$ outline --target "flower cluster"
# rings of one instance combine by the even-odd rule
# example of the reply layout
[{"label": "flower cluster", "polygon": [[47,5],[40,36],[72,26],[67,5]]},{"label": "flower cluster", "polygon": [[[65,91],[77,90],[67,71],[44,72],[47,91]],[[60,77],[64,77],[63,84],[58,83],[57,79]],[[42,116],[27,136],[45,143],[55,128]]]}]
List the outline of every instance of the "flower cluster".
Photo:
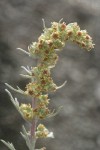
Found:
[{"label": "flower cluster", "polygon": [[38,125],[35,135],[36,133],[36,138],[43,138],[50,137],[54,138],[53,132],[49,132],[47,128],[42,124],[40,124]]},{"label": "flower cluster", "polygon": [[[7,90],[12,102],[15,106],[24,119],[30,123],[31,123],[30,136],[24,127],[23,128],[23,133],[21,133],[26,142],[27,146],[28,146],[29,150],[36,150],[34,142],[35,143],[37,138],[41,138],[54,137],[52,132],[48,132],[50,131],[44,126],[45,125],[39,124],[36,130],[36,124],[39,119],[44,119],[46,118],[54,115],[54,111],[51,112],[51,111],[48,107],[50,99],[48,97],[49,92],[54,92],[58,89],[65,85],[66,81],[65,83],[58,87],[54,82],[51,76],[51,70],[56,64],[59,58],[57,52],[62,50],[65,45],[66,41],[71,41],[77,44],[82,48],[87,49],[85,50],[90,51],[94,46],[93,42],[92,44],[92,39],[88,34],[86,30],[80,30],[80,28],[77,23],[71,23],[66,25],[66,23],[65,22],[61,23],[54,22],[51,24],[51,28],[44,28],[44,33],[41,34],[37,42],[33,42],[28,48],[29,53],[21,49],[20,50],[33,57],[37,57],[38,61],[37,66],[35,67],[31,67],[31,70],[28,66],[28,69],[22,66],[22,68],[29,74],[27,75],[23,75],[23,76],[31,79],[30,84],[29,82],[26,86],[26,90],[24,91],[19,88],[15,89],[8,84],[6,83],[7,86],[11,89],[15,91],[28,96],[32,98],[32,104],[23,104],[23,102],[20,106],[18,100],[13,98],[11,94],[8,90]],[[3,143],[8,146],[11,150],[15,150],[13,145],[6,142],[2,140]],[[45,148],[42,148],[38,150],[45,150]]]},{"label": "flower cluster", "polygon": [[88,34],[86,30],[80,30],[80,27],[76,24],[78,23],[71,23],[67,25],[66,24],[65,22],[61,23],[53,22],[51,28],[46,28],[44,29],[44,33],[38,38],[38,42],[34,42],[28,47],[29,51],[32,56],[37,56],[41,59],[41,63],[48,65],[55,65],[55,64],[58,59],[58,57],[56,53],[56,49],[57,49],[61,50],[65,45],[66,41],[70,40],[71,41],[76,43],[82,48],[86,48],[84,49],[91,50],[94,46],[93,42],[92,44],[92,39]]},{"label": "flower cluster", "polygon": [[[52,77],[51,76],[51,68],[55,66],[57,62],[58,58],[58,56],[57,51],[61,51],[67,41],[71,41],[77,44],[82,48],[84,48],[89,51],[90,50],[93,48],[92,39],[88,34],[86,30],[80,30],[80,27],[76,24],[78,23],[71,23],[67,25],[66,24],[65,22],[61,23],[53,22],[51,26],[51,28],[45,28],[44,31],[38,39],[38,42],[33,42],[28,48],[29,52],[32,57],[37,57],[39,61],[39,62],[35,68],[34,66],[31,70],[31,77],[32,79],[30,83],[26,85],[26,89],[25,94],[35,98],[37,99],[37,105],[34,109],[29,105],[22,104],[20,107],[20,109],[24,116],[26,120],[31,121],[36,117],[40,119],[43,119],[47,117],[51,112],[48,107],[49,101],[48,96],[48,92],[53,92],[57,90],[57,86],[53,81]],[[48,137],[49,133],[49,131],[44,127],[45,126],[40,124],[37,128],[36,135],[37,138],[41,138]]]},{"label": "flower cluster", "polygon": [[41,102],[45,96],[45,93],[57,91],[57,85],[54,83],[50,73],[52,67],[54,67],[58,59],[57,51],[62,50],[62,49],[65,45],[66,41],[70,40],[71,41],[78,44],[81,48],[84,48],[89,51],[90,50],[93,48],[92,39],[88,34],[86,30],[80,30],[80,27],[76,24],[78,23],[71,23],[67,25],[66,24],[65,22],[61,23],[53,22],[51,26],[51,28],[45,28],[44,31],[38,39],[38,42],[33,42],[28,48],[30,55],[34,57],[38,57],[39,61],[39,62],[37,65],[37,67],[33,67],[31,71],[32,80],[33,81],[26,85],[26,89],[25,93],[28,95],[29,95],[38,99],[38,106],[32,111],[40,118],[45,118],[50,112],[50,111],[47,107],[47,103],[46,105],[43,100],[42,104],[39,103],[39,101]]},{"label": "flower cluster", "polygon": [[56,84],[53,83],[53,80],[50,75],[50,69],[49,69],[43,64],[39,64],[38,66],[33,68],[32,71],[33,82],[32,82],[28,84],[27,83],[26,90],[27,88],[26,93],[27,94],[33,96],[37,98],[44,92],[50,92],[50,91],[52,92],[56,90]]},{"label": "flower cluster", "polygon": [[20,111],[21,111],[23,116],[25,120],[30,121],[32,120],[35,114],[33,112],[33,108],[32,110],[31,104],[21,104],[20,107]]},{"label": "flower cluster", "polygon": [[49,116],[51,112],[50,111],[48,107],[47,107],[49,103],[48,95],[41,95],[37,101],[37,106],[34,108],[32,108],[31,104],[21,104],[19,108],[21,112],[24,119],[30,122],[32,122],[32,121],[35,117],[39,119],[43,119]]}]

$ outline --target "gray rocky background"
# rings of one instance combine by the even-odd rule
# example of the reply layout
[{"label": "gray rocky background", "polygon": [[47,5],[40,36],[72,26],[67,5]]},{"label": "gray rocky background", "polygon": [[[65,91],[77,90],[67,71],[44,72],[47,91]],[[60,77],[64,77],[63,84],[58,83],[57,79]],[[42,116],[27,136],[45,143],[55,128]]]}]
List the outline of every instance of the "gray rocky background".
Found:
[{"label": "gray rocky background", "polygon": [[[38,148],[45,146],[47,147],[47,150],[100,150],[100,52],[99,48],[100,40],[100,0],[0,0],[0,139],[4,139],[7,141],[13,142],[17,150],[27,150],[27,148],[24,141],[21,137],[19,132],[22,130],[22,124],[26,124],[15,109],[11,103],[8,96],[4,91],[5,87],[4,83],[7,82],[14,86],[19,85],[23,89],[29,81],[21,78],[19,74],[23,72],[20,66],[35,65],[35,60],[29,58],[15,48],[20,47],[27,50],[28,45],[33,41],[36,41],[38,37],[41,33],[43,29],[42,22],[42,18],[44,18],[46,23],[46,27],[50,27],[50,22],[59,21],[62,17],[66,23],[74,22],[78,22],[82,29],[87,29],[89,33],[93,38],[95,45],[96,43],[95,49],[90,52],[81,49],[77,46],[73,44],[68,43],[62,52],[59,54],[60,58],[58,63],[52,71],[53,79],[58,85],[62,84],[67,79],[67,85],[55,93],[50,94],[51,102],[51,107],[57,109],[60,105],[64,105],[62,111],[55,117],[42,122],[50,129],[48,130],[54,131],[55,139],[40,140],[36,143]],[[17,97],[20,102],[31,101],[22,96],[13,92],[13,95]],[[0,144],[0,150],[8,150],[1,142]]]}]

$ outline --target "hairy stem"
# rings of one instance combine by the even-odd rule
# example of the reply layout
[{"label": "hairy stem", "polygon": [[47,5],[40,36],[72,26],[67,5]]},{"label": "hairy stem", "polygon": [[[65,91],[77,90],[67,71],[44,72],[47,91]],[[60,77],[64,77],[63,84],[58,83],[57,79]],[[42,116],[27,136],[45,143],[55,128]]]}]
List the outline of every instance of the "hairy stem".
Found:
[{"label": "hairy stem", "polygon": [[[35,144],[36,140],[35,133],[36,128],[37,118],[35,117],[32,122],[30,132],[30,141],[32,146],[32,150],[35,150]],[[36,99],[34,97],[32,100],[32,108],[34,109],[36,106]]]}]

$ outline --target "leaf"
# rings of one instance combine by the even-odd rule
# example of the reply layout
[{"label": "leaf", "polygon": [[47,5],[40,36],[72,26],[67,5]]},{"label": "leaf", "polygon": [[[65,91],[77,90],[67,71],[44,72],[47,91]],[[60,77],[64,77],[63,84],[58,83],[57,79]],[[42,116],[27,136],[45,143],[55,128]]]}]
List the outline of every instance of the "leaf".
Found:
[{"label": "leaf", "polygon": [[10,99],[13,104],[18,111],[21,115],[23,118],[24,118],[22,113],[19,108],[19,103],[16,97],[15,100],[9,90],[5,89],[5,90],[8,94],[10,97]]},{"label": "leaf", "polygon": [[24,126],[22,126],[23,132],[24,133],[20,132],[22,136],[26,142],[26,144],[29,149],[30,150],[34,150],[29,138],[29,136]]},{"label": "leaf", "polygon": [[3,140],[0,141],[2,142],[11,150],[16,150],[13,145],[12,143],[7,142]]},{"label": "leaf", "polygon": [[4,84],[12,90],[19,93],[24,94],[26,93],[17,86],[17,89],[13,88],[12,86],[7,83]]},{"label": "leaf", "polygon": [[16,48],[19,50],[30,56],[30,53],[26,51],[21,48]]}]

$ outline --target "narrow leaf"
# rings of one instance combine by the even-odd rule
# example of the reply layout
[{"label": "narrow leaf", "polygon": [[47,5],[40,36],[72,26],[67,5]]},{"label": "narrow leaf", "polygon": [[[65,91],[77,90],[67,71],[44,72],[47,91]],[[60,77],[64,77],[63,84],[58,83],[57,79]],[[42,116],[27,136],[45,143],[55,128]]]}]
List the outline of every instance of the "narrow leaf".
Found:
[{"label": "narrow leaf", "polygon": [[0,141],[2,142],[11,150],[16,150],[13,145],[12,143],[7,142],[3,140]]}]

